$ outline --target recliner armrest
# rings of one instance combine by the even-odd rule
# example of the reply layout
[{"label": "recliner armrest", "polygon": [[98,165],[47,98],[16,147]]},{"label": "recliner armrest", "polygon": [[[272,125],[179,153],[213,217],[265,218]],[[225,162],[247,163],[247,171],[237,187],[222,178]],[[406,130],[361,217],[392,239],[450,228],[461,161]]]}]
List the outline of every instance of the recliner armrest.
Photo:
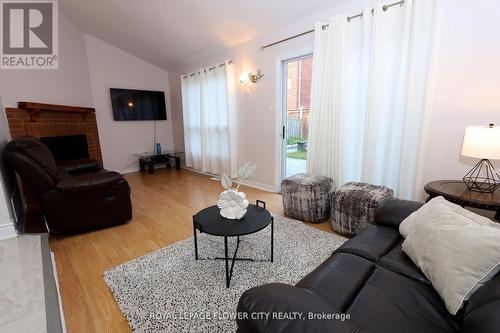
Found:
[{"label": "recliner armrest", "polygon": [[58,191],[65,192],[96,191],[101,190],[105,190],[117,185],[125,181],[120,173],[115,172],[109,171],[111,172],[106,172],[87,175],[69,177],[61,180],[57,183],[56,188]]},{"label": "recliner armrest", "polygon": [[380,205],[375,214],[375,224],[394,228],[398,229],[401,222],[412,213],[417,210],[425,204],[422,202],[403,200],[394,198],[390,198],[383,201]]},{"label": "recliner armrest", "polygon": [[58,168],[60,168],[66,172],[72,174],[76,174],[86,172],[94,172],[101,169],[99,162],[93,159],[75,159],[77,160],[63,161],[57,163]]}]

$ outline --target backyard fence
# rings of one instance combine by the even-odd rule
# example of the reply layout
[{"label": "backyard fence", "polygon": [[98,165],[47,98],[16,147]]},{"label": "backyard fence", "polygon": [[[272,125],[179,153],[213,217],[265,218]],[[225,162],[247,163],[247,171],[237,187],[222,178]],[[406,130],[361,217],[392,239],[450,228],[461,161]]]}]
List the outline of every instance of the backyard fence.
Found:
[{"label": "backyard fence", "polygon": [[286,137],[295,137],[300,138],[301,136],[301,119],[297,118],[287,118],[287,130]]},{"label": "backyard fence", "polygon": [[286,128],[286,137],[294,137],[303,139],[307,140],[308,138],[309,114],[309,110],[304,110],[301,117],[299,111],[293,110],[288,110],[288,114]]}]

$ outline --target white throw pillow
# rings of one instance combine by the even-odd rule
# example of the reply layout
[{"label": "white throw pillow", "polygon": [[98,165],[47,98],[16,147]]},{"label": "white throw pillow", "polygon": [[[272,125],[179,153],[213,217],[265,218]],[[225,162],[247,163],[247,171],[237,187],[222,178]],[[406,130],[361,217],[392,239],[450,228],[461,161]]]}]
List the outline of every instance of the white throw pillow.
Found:
[{"label": "white throw pillow", "polygon": [[455,213],[461,215],[465,218],[463,221],[484,226],[500,227],[500,225],[485,217],[481,216],[461,207],[446,200],[441,196],[434,198],[419,209],[411,214],[404,220],[400,223],[399,230],[400,234],[405,238],[411,231],[413,227],[423,220],[439,212],[450,213],[450,210]]},{"label": "white throw pillow", "polygon": [[448,310],[454,316],[462,306],[464,301],[468,300],[474,292],[498,273],[500,269],[500,226],[488,219],[466,210],[441,198],[435,198],[425,205],[402,222],[400,226],[400,233],[406,238],[402,245],[402,249],[421,270],[430,281],[445,303]]}]

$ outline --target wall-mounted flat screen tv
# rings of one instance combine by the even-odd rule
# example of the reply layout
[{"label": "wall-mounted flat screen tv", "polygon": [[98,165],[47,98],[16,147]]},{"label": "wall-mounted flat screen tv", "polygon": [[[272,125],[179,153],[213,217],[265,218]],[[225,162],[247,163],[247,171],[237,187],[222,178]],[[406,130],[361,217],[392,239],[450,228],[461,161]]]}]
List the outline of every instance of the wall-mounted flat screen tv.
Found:
[{"label": "wall-mounted flat screen tv", "polygon": [[110,88],[114,121],[157,120],[166,120],[167,118],[166,112],[165,95],[163,91],[155,91],[135,90]]}]

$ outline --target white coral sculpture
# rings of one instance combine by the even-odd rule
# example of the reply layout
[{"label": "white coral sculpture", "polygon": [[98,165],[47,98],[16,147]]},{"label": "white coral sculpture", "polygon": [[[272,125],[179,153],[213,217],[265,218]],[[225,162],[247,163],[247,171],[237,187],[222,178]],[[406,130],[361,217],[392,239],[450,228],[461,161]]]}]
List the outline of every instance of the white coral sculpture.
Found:
[{"label": "white coral sculpture", "polygon": [[256,163],[248,162],[238,169],[238,178],[234,179],[235,182],[239,184],[234,188],[232,187],[233,182],[230,177],[224,174],[221,175],[221,184],[225,191],[221,193],[218,203],[218,207],[220,208],[220,215],[228,219],[241,219],[246,214],[249,203],[244,193],[239,191],[239,187],[243,181],[250,178],[254,175],[256,168]]}]

